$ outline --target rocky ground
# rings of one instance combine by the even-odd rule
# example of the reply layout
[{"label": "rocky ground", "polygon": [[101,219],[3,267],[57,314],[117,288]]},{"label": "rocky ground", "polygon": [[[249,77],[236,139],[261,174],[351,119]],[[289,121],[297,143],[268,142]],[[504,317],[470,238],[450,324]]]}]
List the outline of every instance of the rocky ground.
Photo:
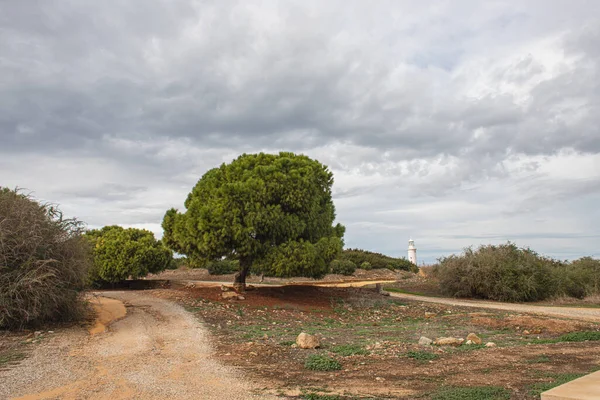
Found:
[{"label": "rocky ground", "polygon": [[[178,301],[208,324],[214,335],[218,358],[229,364],[241,367],[251,375],[272,381],[272,393],[309,398],[317,393],[337,398],[470,398],[467,390],[499,390],[504,399],[537,399],[540,392],[561,382],[600,368],[600,349],[595,342],[566,342],[565,334],[575,333],[574,339],[600,338],[599,327],[596,323],[583,322],[504,311],[471,308],[395,299],[383,296],[368,288],[348,289],[299,286],[278,288],[261,287],[246,293],[243,300],[223,300],[221,288],[190,288],[183,290],[156,290],[153,295]],[[340,364],[340,370],[314,371],[306,368],[306,363],[314,354],[332,359]],[[300,349],[295,341],[301,332],[317,335],[322,343],[318,349]],[[436,339],[447,336],[465,340],[460,346],[418,345],[421,337]],[[481,344],[465,344],[469,332],[481,339]],[[472,397],[478,399],[496,397]]]}]

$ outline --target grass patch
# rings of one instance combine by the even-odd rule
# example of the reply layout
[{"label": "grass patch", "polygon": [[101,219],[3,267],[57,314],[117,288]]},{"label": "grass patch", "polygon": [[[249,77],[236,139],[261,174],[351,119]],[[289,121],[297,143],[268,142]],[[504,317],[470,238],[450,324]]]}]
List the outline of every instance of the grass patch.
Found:
[{"label": "grass patch", "polygon": [[490,386],[488,387],[458,387],[442,389],[434,394],[431,398],[433,400],[506,400],[510,399],[510,394],[505,388]]},{"label": "grass patch", "polygon": [[317,371],[332,371],[341,369],[341,364],[336,360],[334,358],[319,354],[314,354],[309,356],[306,360],[304,365],[306,369]]},{"label": "grass patch", "polygon": [[310,400],[339,400],[341,399],[339,395],[332,395],[313,393],[305,393],[300,396],[301,399]]},{"label": "grass patch", "polygon": [[541,394],[541,393],[571,381],[580,377],[584,376],[584,374],[565,373],[565,374],[553,375],[554,381],[550,382],[542,382],[531,385],[529,390],[530,394],[535,396]]},{"label": "grass patch", "polygon": [[331,349],[332,352],[338,354],[342,356],[363,355],[367,355],[370,353],[360,345],[352,344],[348,345],[342,345],[336,346]]},{"label": "grass patch", "polygon": [[435,359],[439,358],[439,355],[430,352],[424,351],[411,351],[407,353],[406,352],[406,356],[413,359],[423,361],[435,360]]},{"label": "grass patch", "polygon": [[26,354],[18,352],[10,351],[8,352],[1,352],[0,355],[0,366],[2,366],[17,362],[24,359]]},{"label": "grass patch", "polygon": [[575,342],[592,341],[596,341],[600,340],[600,332],[594,331],[584,331],[580,332],[574,332],[563,335],[559,337],[559,341],[566,342]]},{"label": "grass patch", "polygon": [[541,355],[531,360],[527,360],[527,363],[531,364],[536,363],[546,363],[551,362],[550,358],[546,355]]},{"label": "grass patch", "polygon": [[280,344],[278,345],[285,346],[291,346],[297,342],[293,341],[282,341],[278,343]]}]

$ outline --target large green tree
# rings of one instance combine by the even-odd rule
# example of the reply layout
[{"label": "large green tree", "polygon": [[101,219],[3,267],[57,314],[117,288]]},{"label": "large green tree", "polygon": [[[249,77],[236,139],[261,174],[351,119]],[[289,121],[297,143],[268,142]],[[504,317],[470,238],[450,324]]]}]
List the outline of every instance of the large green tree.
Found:
[{"label": "large green tree", "polygon": [[232,162],[210,170],[200,179],[185,201],[186,212],[182,212],[172,209],[167,212],[162,223],[165,243],[172,249],[202,263],[225,257],[239,261],[239,269],[234,282],[237,289],[244,290],[247,275],[250,270],[263,273],[268,276],[288,277],[293,276],[320,277],[328,272],[329,263],[342,251],[344,228],[340,223],[334,226],[335,210],[331,194],[333,176],[326,166],[306,156],[285,152],[277,154],[244,154]]},{"label": "large green tree", "polygon": [[101,229],[91,230],[84,235],[91,243],[93,251],[93,267],[90,273],[90,280],[94,282],[117,282],[125,280],[130,277],[137,278],[145,276],[149,273],[159,272],[167,268],[172,263],[172,252],[160,241],[156,240],[153,233],[147,230],[132,228],[125,228],[118,226],[106,226]]}]

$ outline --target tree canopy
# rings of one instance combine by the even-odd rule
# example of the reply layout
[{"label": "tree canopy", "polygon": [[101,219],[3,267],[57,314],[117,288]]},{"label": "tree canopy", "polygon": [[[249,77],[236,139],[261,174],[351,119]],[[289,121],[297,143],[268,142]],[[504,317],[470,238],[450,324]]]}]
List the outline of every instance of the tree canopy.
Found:
[{"label": "tree canopy", "polygon": [[202,263],[225,257],[239,261],[240,270],[236,277],[236,283],[243,288],[248,271],[261,272],[269,276],[287,277],[294,276],[319,277],[327,273],[330,261],[338,255],[343,245],[344,226],[338,224],[334,226],[335,210],[331,194],[333,176],[326,166],[304,155],[282,152],[277,155],[271,154],[244,154],[228,164],[224,164],[205,173],[195,186],[185,201],[186,212],[169,209],[163,219],[164,241],[172,249]]},{"label": "tree canopy", "polygon": [[132,228],[125,228],[118,226],[108,226],[86,232],[85,236],[92,243],[94,265],[90,274],[90,280],[94,282],[117,282],[125,280],[130,277],[137,278],[145,276],[149,273],[159,272],[169,267],[172,261],[172,252],[160,241],[156,240],[153,233],[147,230]]}]

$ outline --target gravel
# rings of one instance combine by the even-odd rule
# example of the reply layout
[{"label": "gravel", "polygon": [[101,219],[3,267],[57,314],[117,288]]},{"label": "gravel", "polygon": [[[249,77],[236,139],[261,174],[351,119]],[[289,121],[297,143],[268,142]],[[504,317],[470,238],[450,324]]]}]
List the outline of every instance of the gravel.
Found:
[{"label": "gravel", "polygon": [[39,345],[30,357],[11,369],[0,372],[0,398],[47,399],[62,398],[85,399],[233,399],[261,399],[274,398],[258,391],[259,383],[249,381],[240,370],[224,365],[214,358],[207,330],[189,313],[175,303],[152,297],[141,292],[104,292],[99,295],[124,301],[128,308],[126,317],[112,324],[107,333],[91,336],[82,328],[72,328],[52,334]]}]

